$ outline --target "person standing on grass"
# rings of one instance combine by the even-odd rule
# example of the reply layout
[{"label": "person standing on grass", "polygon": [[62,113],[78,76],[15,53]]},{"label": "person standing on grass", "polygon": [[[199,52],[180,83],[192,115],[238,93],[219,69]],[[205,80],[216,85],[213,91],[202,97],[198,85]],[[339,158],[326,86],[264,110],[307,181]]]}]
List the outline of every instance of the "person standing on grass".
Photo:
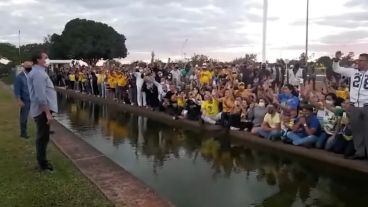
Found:
[{"label": "person standing on grass", "polygon": [[340,61],[342,54],[339,50],[335,55],[333,62],[333,71],[347,77],[350,77],[350,105],[351,103],[350,112],[350,118],[352,130],[353,140],[354,146],[356,151],[354,156],[351,157],[351,159],[366,159],[368,155],[368,93],[368,54],[360,54],[357,64],[358,68],[348,68],[340,67],[339,61]]},{"label": "person standing on grass", "polygon": [[48,142],[49,142],[50,130],[50,124],[54,121],[52,113],[58,113],[57,95],[52,82],[46,71],[47,66],[46,61],[48,58],[47,54],[43,52],[38,52],[40,53],[35,53],[32,57],[33,64],[32,71],[28,75],[28,86],[30,95],[31,105],[30,111],[32,116],[35,120],[37,129],[36,136],[36,150],[38,165],[41,170],[48,170],[53,171],[53,166],[49,162],[46,155]]},{"label": "person standing on grass", "polygon": [[30,110],[30,104],[31,106],[28,87],[27,80],[28,73],[32,70],[32,62],[31,62],[26,61],[28,62],[26,62],[22,64],[23,70],[22,72],[18,74],[15,80],[14,87],[14,93],[17,100],[17,102],[20,107],[20,136],[23,138],[28,139],[29,137],[27,132],[27,128],[28,118]]}]

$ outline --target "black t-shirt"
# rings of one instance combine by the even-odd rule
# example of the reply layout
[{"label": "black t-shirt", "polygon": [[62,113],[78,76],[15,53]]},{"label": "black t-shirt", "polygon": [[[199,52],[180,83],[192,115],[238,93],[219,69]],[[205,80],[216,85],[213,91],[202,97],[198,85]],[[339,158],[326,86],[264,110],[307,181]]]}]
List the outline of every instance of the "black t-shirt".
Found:
[{"label": "black t-shirt", "polygon": [[173,91],[168,91],[165,96],[164,98],[169,100],[170,103],[177,103],[174,101],[172,101],[172,97],[177,94],[172,92]]}]

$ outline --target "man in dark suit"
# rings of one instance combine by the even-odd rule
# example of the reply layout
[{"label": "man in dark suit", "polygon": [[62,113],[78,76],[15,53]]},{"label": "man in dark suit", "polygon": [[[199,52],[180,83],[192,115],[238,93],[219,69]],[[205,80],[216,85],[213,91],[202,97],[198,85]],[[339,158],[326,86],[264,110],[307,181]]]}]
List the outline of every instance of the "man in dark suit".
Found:
[{"label": "man in dark suit", "polygon": [[25,139],[29,138],[28,134],[27,133],[27,125],[30,109],[30,100],[28,87],[27,80],[27,75],[32,69],[32,62],[26,62],[22,64],[23,70],[16,77],[14,85],[14,93],[16,97],[17,102],[20,108],[20,136]]}]

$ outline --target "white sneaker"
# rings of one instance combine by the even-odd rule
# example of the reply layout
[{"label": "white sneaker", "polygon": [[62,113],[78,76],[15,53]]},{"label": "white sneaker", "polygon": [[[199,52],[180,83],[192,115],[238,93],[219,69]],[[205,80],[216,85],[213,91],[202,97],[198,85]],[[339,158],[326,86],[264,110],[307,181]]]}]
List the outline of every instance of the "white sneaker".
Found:
[{"label": "white sneaker", "polygon": [[241,130],[240,129],[235,127],[230,127],[230,130],[237,131]]}]

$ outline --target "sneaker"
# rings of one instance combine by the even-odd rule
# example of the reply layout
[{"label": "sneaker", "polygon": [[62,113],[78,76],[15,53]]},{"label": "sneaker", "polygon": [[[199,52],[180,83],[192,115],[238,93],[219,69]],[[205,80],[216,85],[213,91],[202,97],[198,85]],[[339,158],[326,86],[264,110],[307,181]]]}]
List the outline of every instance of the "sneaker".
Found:
[{"label": "sneaker", "polygon": [[234,127],[230,127],[230,130],[235,131],[239,131],[241,129]]}]

